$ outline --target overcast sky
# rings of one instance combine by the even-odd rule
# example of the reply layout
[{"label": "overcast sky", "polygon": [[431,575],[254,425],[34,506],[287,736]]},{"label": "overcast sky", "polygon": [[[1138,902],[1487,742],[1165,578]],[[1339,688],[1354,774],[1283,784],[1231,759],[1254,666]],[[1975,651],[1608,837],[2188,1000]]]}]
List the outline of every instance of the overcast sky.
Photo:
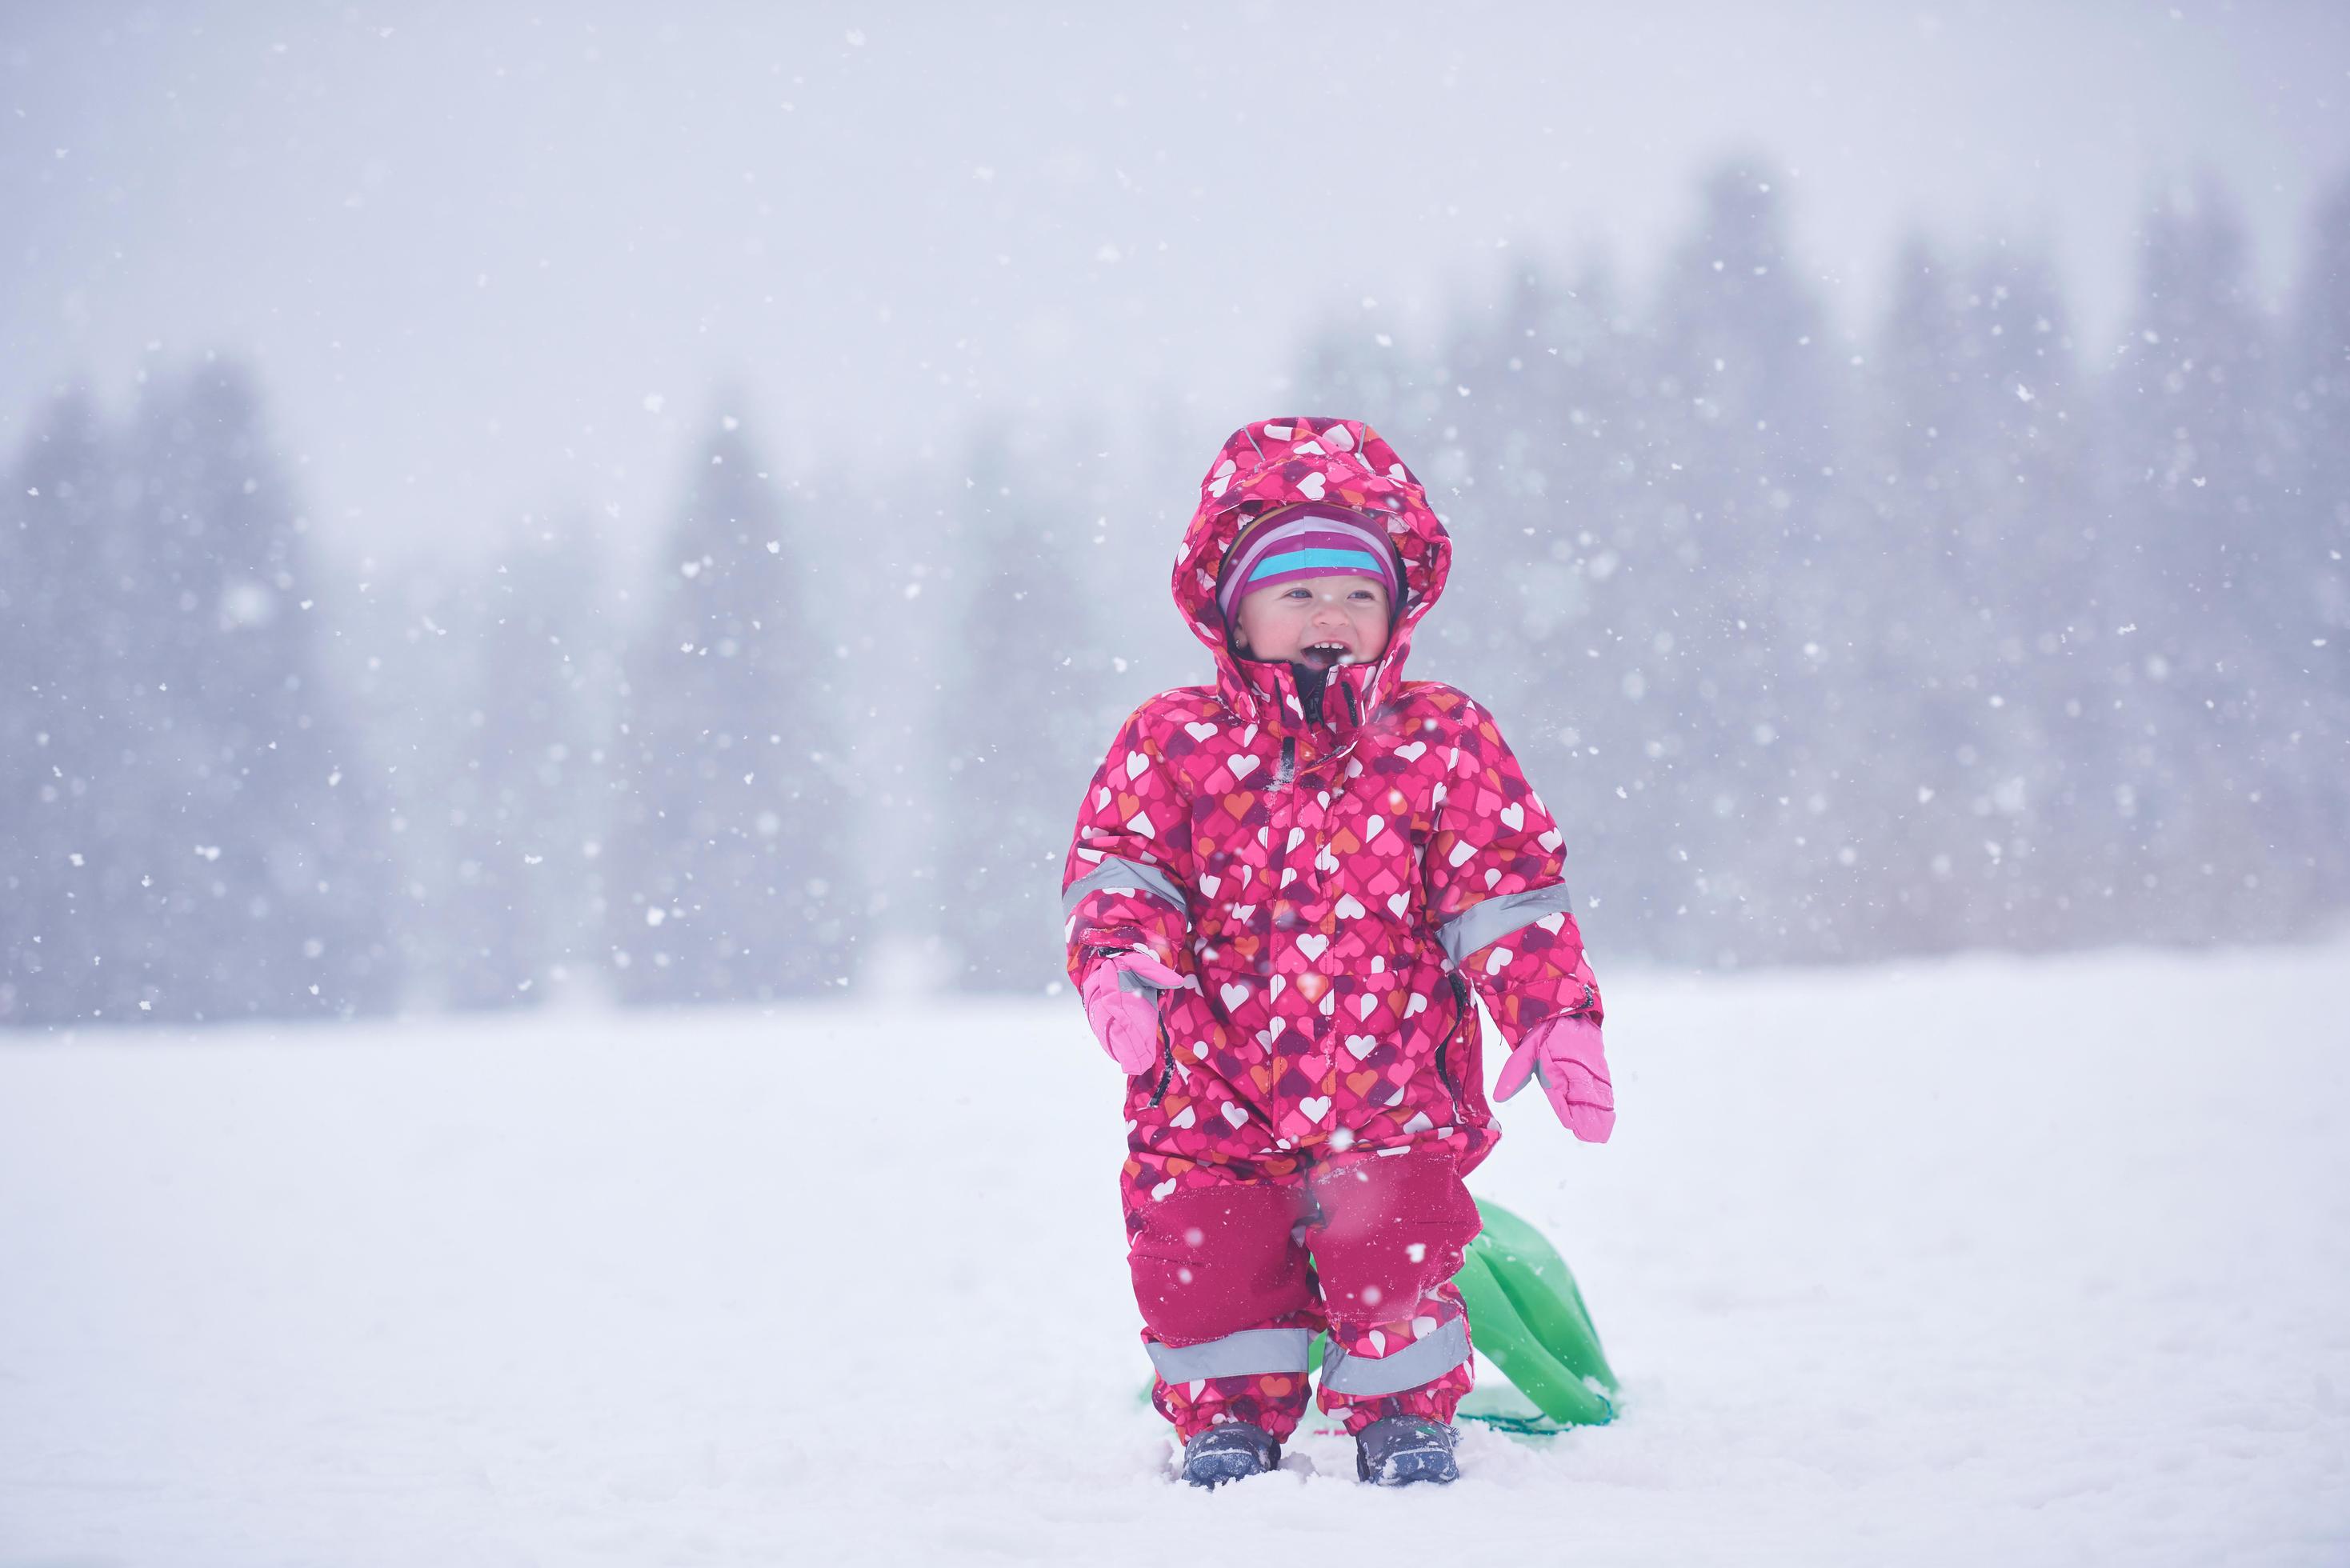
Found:
[{"label": "overcast sky", "polygon": [[521,511],[569,502],[606,514],[623,540],[661,518],[720,379],[732,377],[781,466],[951,459],[966,418],[983,408],[1133,410],[1159,395],[1194,398],[1176,468],[1194,468],[1224,429],[1273,411],[1300,337],[1344,308],[1376,331],[1422,328],[1429,300],[1495,275],[1504,244],[1569,258],[1603,247],[1636,282],[1689,217],[1698,171],[1737,149],[1760,149],[1784,171],[1800,252],[1846,327],[1866,325],[1904,230],[2045,244],[2092,334],[2112,332],[2126,302],[2137,216],[2165,182],[2208,169],[2241,199],[2263,290],[2287,286],[2317,189],[2350,167],[2350,5],[1728,4],[1168,6],[760,6],[545,5],[117,6],[0,0],[0,442],[12,450],[47,389],[72,379],[120,403],[140,368],[219,348],[257,361],[311,514],[344,549],[461,551]]}]

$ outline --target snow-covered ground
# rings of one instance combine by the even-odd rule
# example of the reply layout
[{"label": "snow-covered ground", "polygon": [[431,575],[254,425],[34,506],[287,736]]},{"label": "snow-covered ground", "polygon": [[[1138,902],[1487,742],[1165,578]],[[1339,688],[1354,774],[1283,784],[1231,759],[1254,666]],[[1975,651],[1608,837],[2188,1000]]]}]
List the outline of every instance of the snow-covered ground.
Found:
[{"label": "snow-covered ground", "polygon": [[1069,1004],[414,1023],[397,1026],[0,1041],[0,1564],[467,1564],[1279,1561],[1898,1563],[2334,1563],[2350,1548],[2350,943],[2291,951],[1991,960],[1697,981],[1617,972],[1608,993],[1622,1123],[1613,1145],[1586,1147],[1530,1110],[1473,1184],[1541,1224],[1575,1263],[1627,1392],[1622,1420],[1538,1447],[1473,1429],[1457,1488],[1388,1493],[1357,1487],[1341,1438],[1305,1439],[1279,1475],[1207,1495],[1169,1483],[1163,1430],[1135,1397],[1142,1369],[1114,1198],[1118,1085]]}]

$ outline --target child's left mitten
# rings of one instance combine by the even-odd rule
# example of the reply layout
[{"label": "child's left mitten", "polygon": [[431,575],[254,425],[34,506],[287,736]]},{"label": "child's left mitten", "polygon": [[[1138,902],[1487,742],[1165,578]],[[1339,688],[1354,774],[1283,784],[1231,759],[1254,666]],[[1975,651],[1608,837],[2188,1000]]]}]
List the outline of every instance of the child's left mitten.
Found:
[{"label": "child's left mitten", "polygon": [[1610,1136],[1615,1119],[1612,1085],[1606,1062],[1600,1025],[1585,1014],[1550,1018],[1528,1030],[1504,1066],[1495,1086],[1496,1098],[1506,1100],[1520,1091],[1530,1077],[1538,1080],[1559,1119],[1580,1140],[1604,1143]]},{"label": "child's left mitten", "polygon": [[1080,991],[1087,1019],[1107,1054],[1129,1076],[1144,1073],[1158,1061],[1160,1052],[1159,993],[1182,985],[1181,976],[1146,952],[1125,952],[1100,957],[1085,970]]}]

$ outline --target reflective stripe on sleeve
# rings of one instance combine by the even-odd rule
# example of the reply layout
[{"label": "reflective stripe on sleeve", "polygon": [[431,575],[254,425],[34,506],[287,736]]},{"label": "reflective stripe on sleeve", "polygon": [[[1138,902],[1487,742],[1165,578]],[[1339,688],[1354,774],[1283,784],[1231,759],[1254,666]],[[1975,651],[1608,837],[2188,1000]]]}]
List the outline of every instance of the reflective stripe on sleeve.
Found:
[{"label": "reflective stripe on sleeve", "polygon": [[1105,858],[1097,867],[1069,886],[1064,895],[1064,918],[1074,913],[1079,902],[1087,895],[1103,888],[1130,888],[1149,892],[1173,906],[1180,913],[1189,908],[1182,889],[1170,874],[1161,867],[1113,857]]},{"label": "reflective stripe on sleeve", "polygon": [[1304,1328],[1244,1330],[1197,1345],[1179,1347],[1150,1342],[1145,1345],[1159,1378],[1170,1384],[1196,1381],[1213,1377],[1263,1374],[1302,1374],[1307,1370],[1313,1331]]},{"label": "reflective stripe on sleeve", "polygon": [[1347,1354],[1334,1343],[1326,1349],[1320,1382],[1323,1389],[1352,1397],[1374,1397],[1403,1393],[1432,1382],[1470,1358],[1470,1344],[1466,1316],[1455,1316],[1433,1333],[1387,1356],[1374,1357]]},{"label": "reflective stripe on sleeve", "polygon": [[1437,934],[1445,952],[1456,967],[1464,964],[1469,956],[1491,943],[1554,913],[1572,913],[1568,888],[1564,882],[1546,888],[1485,898],[1439,926]]}]

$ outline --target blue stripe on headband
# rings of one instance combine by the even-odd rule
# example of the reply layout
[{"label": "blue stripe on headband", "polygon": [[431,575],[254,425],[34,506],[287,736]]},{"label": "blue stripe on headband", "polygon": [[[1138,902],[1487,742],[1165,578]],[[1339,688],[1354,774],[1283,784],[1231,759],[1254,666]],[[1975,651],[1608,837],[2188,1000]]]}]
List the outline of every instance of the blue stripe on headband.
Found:
[{"label": "blue stripe on headband", "polygon": [[1385,582],[1388,575],[1376,556],[1364,550],[1310,548],[1267,556],[1251,573],[1252,584],[1270,576],[1317,568],[1331,573],[1362,575]]}]

